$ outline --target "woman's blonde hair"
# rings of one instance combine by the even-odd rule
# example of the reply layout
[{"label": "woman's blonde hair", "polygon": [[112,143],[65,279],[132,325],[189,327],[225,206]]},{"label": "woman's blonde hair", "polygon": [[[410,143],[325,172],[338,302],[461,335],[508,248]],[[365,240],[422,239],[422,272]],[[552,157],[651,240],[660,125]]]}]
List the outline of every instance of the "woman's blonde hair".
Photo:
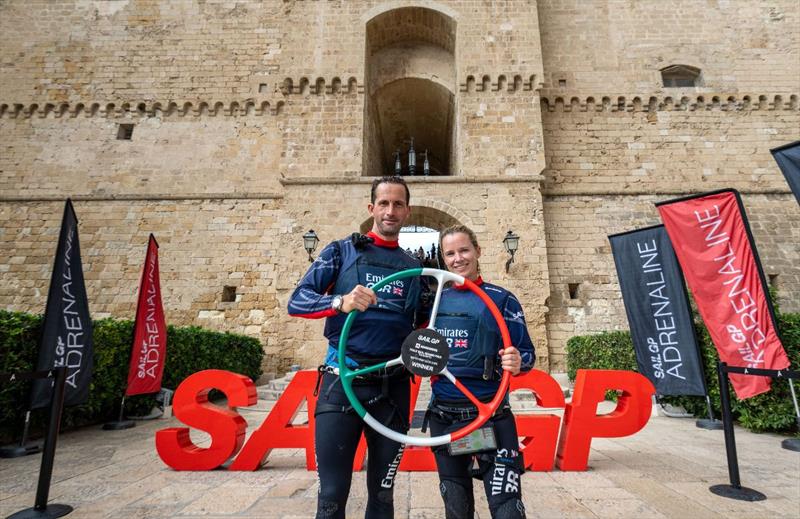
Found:
[{"label": "woman's blonde hair", "polygon": [[475,234],[470,228],[464,225],[459,224],[457,225],[453,225],[447,228],[440,232],[439,243],[439,248],[441,252],[443,240],[446,236],[455,234],[459,233],[463,233],[467,235],[470,241],[477,250],[479,245]]}]

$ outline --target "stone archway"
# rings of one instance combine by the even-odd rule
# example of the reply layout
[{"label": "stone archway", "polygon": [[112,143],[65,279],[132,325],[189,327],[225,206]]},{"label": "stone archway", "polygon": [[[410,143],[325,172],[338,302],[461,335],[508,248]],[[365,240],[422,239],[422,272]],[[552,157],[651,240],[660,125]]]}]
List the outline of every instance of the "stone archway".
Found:
[{"label": "stone archway", "polygon": [[456,88],[455,51],[456,23],[453,18],[437,10],[416,6],[392,9],[376,15],[366,23],[365,90],[363,175],[368,176],[379,176],[393,172],[396,152],[400,151],[404,173],[408,172],[408,155],[412,140],[416,152],[417,174],[423,174],[423,152],[427,152],[431,175],[449,175],[456,170]]}]

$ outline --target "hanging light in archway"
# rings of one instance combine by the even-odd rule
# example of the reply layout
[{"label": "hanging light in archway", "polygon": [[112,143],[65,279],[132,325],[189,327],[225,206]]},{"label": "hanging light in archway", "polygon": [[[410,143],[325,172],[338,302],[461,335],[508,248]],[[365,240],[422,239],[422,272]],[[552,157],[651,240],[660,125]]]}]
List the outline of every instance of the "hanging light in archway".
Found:
[{"label": "hanging light in archway", "polygon": [[416,155],[414,147],[414,139],[415,138],[411,137],[410,142],[410,146],[408,156],[409,174],[413,176],[416,174]]},{"label": "hanging light in archway", "polygon": [[395,175],[402,175],[402,166],[400,157],[401,155],[400,149],[397,149],[395,153],[395,160],[394,171]]}]

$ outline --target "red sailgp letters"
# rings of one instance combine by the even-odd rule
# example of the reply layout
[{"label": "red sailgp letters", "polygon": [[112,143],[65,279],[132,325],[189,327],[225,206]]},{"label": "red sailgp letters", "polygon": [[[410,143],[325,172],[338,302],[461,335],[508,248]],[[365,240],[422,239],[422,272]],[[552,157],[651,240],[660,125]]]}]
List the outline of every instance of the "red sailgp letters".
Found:
[{"label": "red sailgp letters", "polygon": [[[254,383],[248,377],[221,370],[206,370],[192,375],[183,381],[176,390],[173,405],[174,415],[184,424],[206,432],[211,436],[211,445],[205,449],[197,446],[190,441],[188,427],[167,428],[156,432],[156,448],[163,462],[175,470],[213,470],[235,457],[228,470],[252,471],[260,467],[274,448],[299,448],[305,450],[307,470],[315,470],[314,441],[314,420],[316,371],[298,371],[260,427],[244,442],[246,423],[234,408],[255,405],[257,398]],[[643,428],[649,419],[654,386],[644,377],[634,372],[603,370],[578,370],[572,403],[566,404],[561,389],[554,379],[539,369],[512,379],[511,391],[526,390],[532,392],[540,407],[565,408],[562,428],[561,418],[554,414],[515,414],[525,465],[528,470],[549,471],[556,463],[561,470],[586,470],[592,437],[619,437],[631,435]],[[399,467],[400,471],[434,471],[436,466],[430,448],[408,446]],[[609,414],[597,415],[597,406],[604,398],[606,390],[618,390],[622,392],[615,409]],[[227,395],[229,405],[221,407],[209,403],[207,397],[209,389],[218,389]],[[366,450],[363,436],[356,453],[353,470],[361,470]],[[299,426],[292,422],[306,401],[309,421]],[[411,405],[412,410],[419,392],[419,381],[412,386]]]}]

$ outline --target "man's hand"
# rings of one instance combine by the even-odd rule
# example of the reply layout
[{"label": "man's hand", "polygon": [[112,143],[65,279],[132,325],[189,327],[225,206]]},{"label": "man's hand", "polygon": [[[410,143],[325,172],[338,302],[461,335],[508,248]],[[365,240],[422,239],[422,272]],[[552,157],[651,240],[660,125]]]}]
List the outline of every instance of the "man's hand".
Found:
[{"label": "man's hand", "polygon": [[519,352],[515,347],[511,346],[500,351],[502,369],[511,372],[511,374],[515,376],[519,374],[521,369],[521,356]]},{"label": "man's hand", "polygon": [[365,287],[361,285],[357,285],[351,292],[343,296],[342,312],[347,313],[356,310],[363,312],[371,305],[377,304],[377,297],[375,293],[372,289]]}]

